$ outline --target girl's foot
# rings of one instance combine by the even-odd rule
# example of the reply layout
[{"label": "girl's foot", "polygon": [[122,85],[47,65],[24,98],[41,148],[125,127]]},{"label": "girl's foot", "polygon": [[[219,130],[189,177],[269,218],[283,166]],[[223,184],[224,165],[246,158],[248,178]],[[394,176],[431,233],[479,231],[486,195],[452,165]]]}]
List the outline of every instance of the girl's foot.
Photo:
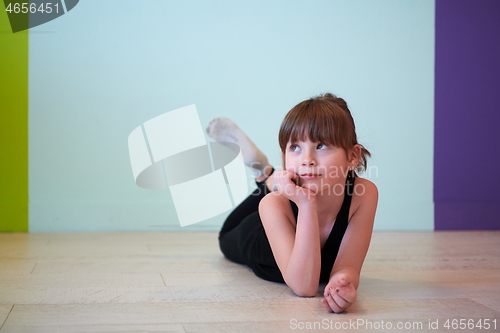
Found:
[{"label": "girl's foot", "polygon": [[265,174],[268,173],[267,169],[272,169],[268,162],[267,158],[238,126],[228,118],[220,117],[212,120],[206,129],[207,134],[218,142],[228,142],[236,144],[240,147],[245,165],[250,167],[257,178],[265,177]]}]

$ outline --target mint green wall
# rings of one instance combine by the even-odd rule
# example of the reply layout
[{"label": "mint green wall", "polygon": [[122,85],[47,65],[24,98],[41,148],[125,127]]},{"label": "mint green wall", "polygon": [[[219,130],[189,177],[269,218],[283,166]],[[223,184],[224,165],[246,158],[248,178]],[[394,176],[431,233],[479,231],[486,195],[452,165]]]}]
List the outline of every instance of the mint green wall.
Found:
[{"label": "mint green wall", "polygon": [[0,7],[0,111],[1,118],[0,128],[0,232],[23,232],[28,230],[28,36],[27,32],[12,33],[7,15],[3,3]]},{"label": "mint green wall", "polygon": [[187,228],[180,228],[168,190],[146,190],[135,186],[128,156],[127,137],[134,128],[157,115],[187,105],[196,104],[203,126],[215,117],[223,115],[231,118],[244,129],[275,165],[280,165],[280,154],[277,142],[279,124],[288,110],[298,102],[315,94],[330,91],[346,99],[354,115],[360,140],[372,153],[370,179],[379,186],[380,202],[375,229],[433,230],[432,175],[434,15],[434,1],[246,1],[149,1],[140,3],[121,0],[96,1],[86,0],[62,17],[30,31],[29,115],[30,171],[30,231],[184,230],[199,229],[217,230],[227,213]]}]

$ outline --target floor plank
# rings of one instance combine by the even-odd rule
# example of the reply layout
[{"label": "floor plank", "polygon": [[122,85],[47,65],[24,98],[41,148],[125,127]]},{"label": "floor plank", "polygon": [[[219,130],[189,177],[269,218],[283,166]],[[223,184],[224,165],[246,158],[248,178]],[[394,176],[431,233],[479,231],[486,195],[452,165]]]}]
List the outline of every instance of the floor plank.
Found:
[{"label": "floor plank", "polygon": [[5,322],[7,318],[13,307],[13,304],[0,304],[0,329],[1,329]]},{"label": "floor plank", "polygon": [[[190,232],[182,233],[112,233],[0,234],[0,326],[0,332],[254,332],[284,332],[306,330],[306,325],[317,325],[306,331],[338,330],[332,326],[359,320],[381,322],[421,323],[423,328],[403,330],[407,332],[452,332],[441,327],[447,319],[497,319],[497,332],[500,328],[500,232],[490,231],[458,232],[375,232],[362,272],[357,302],[344,314],[327,314],[320,305],[321,285],[316,298],[299,298],[285,285],[259,279],[246,267],[224,259],[218,247],[217,233]],[[440,330],[429,330],[429,321],[439,321]],[[358,326],[354,331],[383,331]]]},{"label": "floor plank", "polygon": [[279,322],[289,329],[292,323],[305,322],[321,322],[325,320],[341,321],[357,320],[362,316],[363,320],[373,322],[382,320],[395,324],[399,322],[420,322],[424,325],[428,325],[429,318],[433,321],[438,320],[443,323],[448,319],[460,318],[467,313],[467,319],[499,318],[499,312],[468,299],[459,298],[441,299],[389,299],[365,300],[357,304],[352,312],[339,315],[325,313],[317,305],[318,300],[313,298],[298,298],[290,300],[269,300],[265,302],[250,301],[244,302],[214,302],[208,305],[201,302],[170,302],[111,304],[28,305],[16,305],[10,314],[2,330],[8,331],[29,331],[44,327],[57,331],[59,327],[78,326],[80,331],[86,331],[86,327],[142,325],[181,325],[189,332],[191,324],[244,323]]}]

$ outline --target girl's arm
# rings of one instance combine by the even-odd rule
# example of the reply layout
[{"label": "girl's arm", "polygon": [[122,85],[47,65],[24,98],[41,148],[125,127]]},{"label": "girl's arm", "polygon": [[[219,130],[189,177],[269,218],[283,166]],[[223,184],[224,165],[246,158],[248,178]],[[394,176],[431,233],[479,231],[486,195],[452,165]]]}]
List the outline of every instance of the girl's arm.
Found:
[{"label": "girl's arm", "polygon": [[262,199],[259,206],[259,211],[274,257],[286,283],[298,296],[315,296],[318,290],[321,265],[320,235],[316,207],[316,200],[314,195],[311,191],[294,185],[288,189],[299,192],[292,195],[290,191],[289,196],[293,196],[299,208],[299,213],[295,228],[292,222],[294,218],[288,198],[273,192]]},{"label": "girl's arm", "polygon": [[[356,299],[361,269],[370,243],[375,215],[378,199],[378,191],[375,185],[367,179],[357,178],[355,186],[358,186],[354,192],[353,200],[358,202],[356,211],[353,213],[344,236],[334,265],[330,276],[330,280],[325,289],[325,298],[322,302],[327,310],[335,312],[342,312],[352,304]],[[358,195],[355,193],[363,193]]]}]

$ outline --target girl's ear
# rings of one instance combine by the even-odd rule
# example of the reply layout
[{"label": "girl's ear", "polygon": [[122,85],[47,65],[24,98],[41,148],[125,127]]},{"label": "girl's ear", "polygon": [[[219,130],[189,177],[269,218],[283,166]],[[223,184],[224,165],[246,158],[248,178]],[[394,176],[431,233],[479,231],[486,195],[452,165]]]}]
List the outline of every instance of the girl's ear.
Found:
[{"label": "girl's ear", "polygon": [[285,155],[284,151],[283,153],[282,151],[282,164],[283,170],[286,170]]},{"label": "girl's ear", "polygon": [[348,155],[348,165],[350,170],[352,170],[356,169],[359,164],[362,151],[361,145],[357,144],[353,146]]}]

